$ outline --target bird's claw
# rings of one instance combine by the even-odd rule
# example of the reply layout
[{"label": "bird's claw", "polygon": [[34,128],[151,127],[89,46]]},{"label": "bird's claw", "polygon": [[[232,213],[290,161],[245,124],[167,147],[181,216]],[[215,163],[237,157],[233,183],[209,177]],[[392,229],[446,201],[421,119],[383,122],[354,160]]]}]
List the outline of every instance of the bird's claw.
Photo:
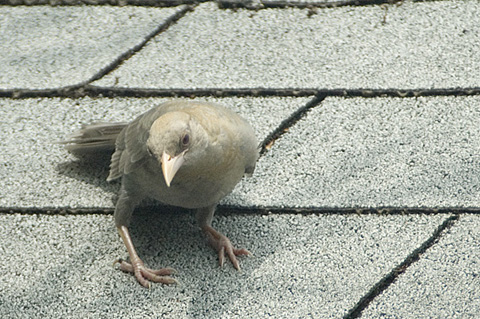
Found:
[{"label": "bird's claw", "polygon": [[203,229],[207,234],[210,245],[217,250],[219,259],[219,264],[222,268],[225,260],[225,256],[228,256],[233,265],[235,269],[240,270],[240,265],[236,256],[245,255],[250,255],[251,253],[247,250],[243,248],[239,249],[235,248],[227,237],[212,228],[207,226]]},{"label": "bird's claw", "polygon": [[150,286],[150,282],[154,282],[166,284],[178,284],[178,281],[171,277],[168,276],[176,273],[176,270],[172,268],[163,268],[154,270],[149,268],[145,267],[142,261],[138,261],[134,263],[130,263],[122,259],[119,259],[114,262],[119,264],[122,271],[127,272],[133,273],[140,284],[148,289]]},{"label": "bird's claw", "polygon": [[239,249],[234,248],[232,244],[230,242],[229,244],[223,245],[218,252],[219,260],[219,264],[222,268],[224,263],[225,257],[225,255],[227,255],[232,263],[235,269],[240,270],[240,265],[236,256],[245,255],[250,255],[251,253],[247,250],[243,248]]}]

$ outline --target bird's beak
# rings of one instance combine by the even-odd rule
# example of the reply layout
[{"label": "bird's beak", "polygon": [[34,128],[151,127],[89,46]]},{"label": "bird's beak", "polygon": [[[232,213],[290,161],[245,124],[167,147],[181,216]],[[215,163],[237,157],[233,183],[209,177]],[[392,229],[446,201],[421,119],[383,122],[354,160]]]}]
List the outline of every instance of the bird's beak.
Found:
[{"label": "bird's beak", "polygon": [[172,157],[164,151],[162,155],[162,163],[161,163],[163,175],[167,186],[170,187],[170,184],[175,175],[184,162],[184,157],[185,151],[174,157]]}]

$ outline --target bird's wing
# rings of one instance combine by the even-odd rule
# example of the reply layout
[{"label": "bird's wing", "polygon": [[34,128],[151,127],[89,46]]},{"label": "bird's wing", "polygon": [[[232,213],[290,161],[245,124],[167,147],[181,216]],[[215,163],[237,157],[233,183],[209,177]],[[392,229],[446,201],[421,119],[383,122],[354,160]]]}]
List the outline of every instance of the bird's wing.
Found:
[{"label": "bird's wing", "polygon": [[149,130],[155,120],[162,115],[171,110],[171,108],[164,104],[158,106],[153,108],[135,119],[121,131],[116,141],[116,149],[111,159],[110,169],[110,173],[107,179],[108,181],[116,179],[131,172],[142,165],[147,159],[149,155],[148,154],[146,143],[149,136]]}]

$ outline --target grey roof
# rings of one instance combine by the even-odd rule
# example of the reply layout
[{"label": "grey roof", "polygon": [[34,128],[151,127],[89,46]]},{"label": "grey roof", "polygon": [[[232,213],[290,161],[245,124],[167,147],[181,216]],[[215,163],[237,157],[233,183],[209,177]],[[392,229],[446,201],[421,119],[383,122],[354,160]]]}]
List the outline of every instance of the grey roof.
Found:
[{"label": "grey roof", "polygon": [[[0,313],[2,318],[347,318],[475,318],[480,311],[480,125],[480,61],[477,48],[480,41],[480,4],[476,1],[403,1],[396,4],[332,2],[224,1],[222,10],[216,2],[153,2],[146,0],[109,1],[87,1],[35,1],[9,0],[0,5]],[[108,157],[91,162],[79,161],[56,143],[86,122],[98,121],[129,121],[152,106],[175,97],[216,101],[238,112],[252,124],[263,148],[254,176],[245,179],[221,203],[213,224],[237,245],[249,249],[254,255],[241,258],[241,272],[227,264],[219,268],[216,253],[208,246],[191,212],[146,202],[135,214],[130,231],[141,258],[152,268],[170,266],[176,268],[179,285],[153,284],[149,290],[141,287],[130,274],[120,272],[114,260],[129,257],[114,227],[112,213],[120,183],[107,183]]]}]

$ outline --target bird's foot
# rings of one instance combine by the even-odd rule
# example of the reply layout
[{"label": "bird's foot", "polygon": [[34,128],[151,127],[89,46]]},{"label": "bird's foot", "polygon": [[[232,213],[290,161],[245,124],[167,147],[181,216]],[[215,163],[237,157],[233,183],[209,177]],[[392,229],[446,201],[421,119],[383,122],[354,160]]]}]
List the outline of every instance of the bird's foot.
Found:
[{"label": "bird's foot", "polygon": [[121,270],[125,272],[129,272],[134,274],[138,282],[144,287],[149,288],[150,286],[150,282],[154,282],[166,284],[178,284],[177,280],[168,276],[176,273],[175,269],[171,268],[164,268],[155,270],[145,267],[142,261],[140,260],[130,263],[122,259],[118,259],[115,263],[119,263]]},{"label": "bird's foot", "polygon": [[225,255],[227,255],[233,265],[235,269],[240,270],[240,265],[236,257],[242,255],[250,255],[251,253],[247,250],[243,248],[238,249],[234,247],[228,238],[210,226],[204,226],[203,229],[207,236],[209,242],[212,247],[217,250],[219,259],[220,266],[223,266],[225,259]]}]

